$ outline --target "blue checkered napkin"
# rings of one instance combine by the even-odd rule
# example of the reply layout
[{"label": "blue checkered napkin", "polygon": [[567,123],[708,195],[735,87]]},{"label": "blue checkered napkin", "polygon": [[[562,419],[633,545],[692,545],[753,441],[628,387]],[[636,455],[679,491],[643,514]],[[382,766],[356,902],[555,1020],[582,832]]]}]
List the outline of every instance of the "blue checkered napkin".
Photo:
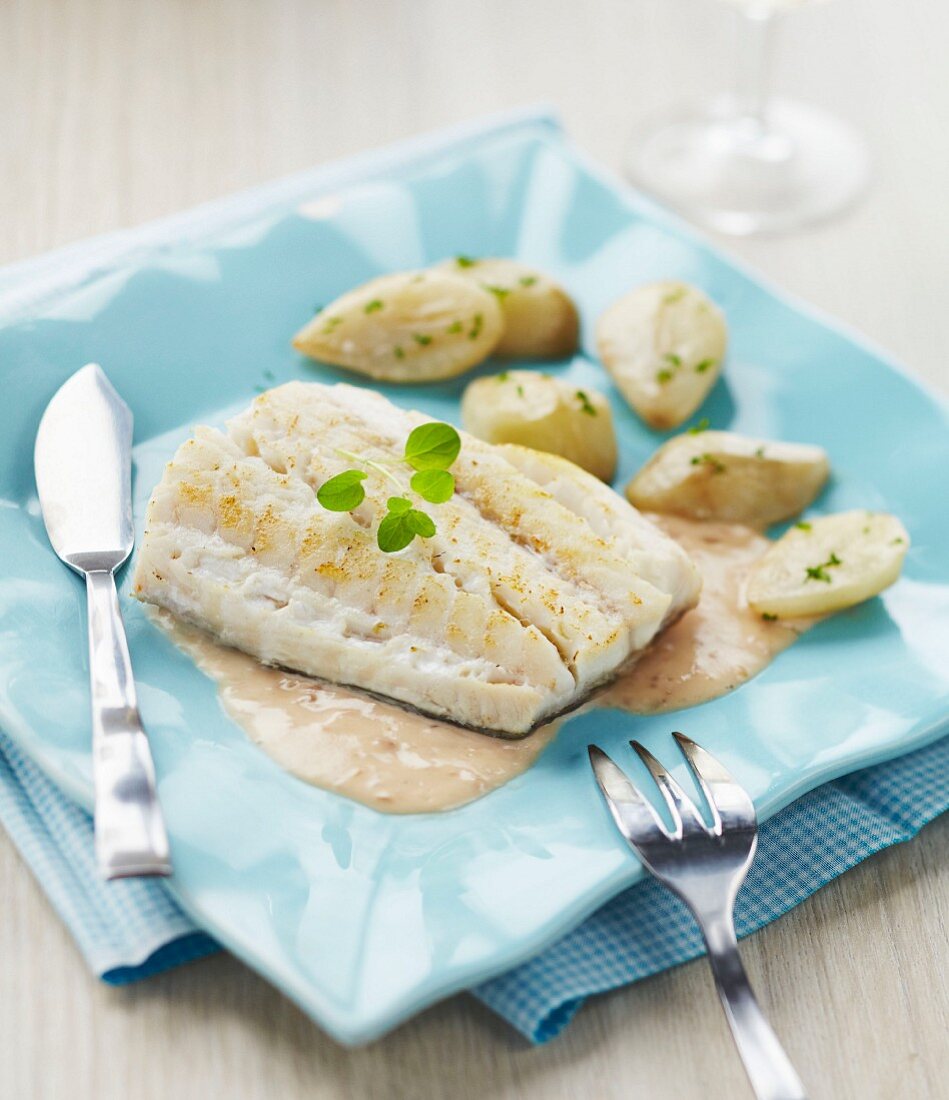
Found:
[{"label": "blue checkered napkin", "polygon": [[[882,848],[910,839],[920,828],[949,808],[949,736],[930,747],[824,785],[798,800],[761,826],[758,853],[735,908],[739,936],[745,936],[777,918],[836,877]],[[556,1036],[570,1021],[587,996],[629,984],[702,954],[704,950],[697,927],[682,902],[652,879],[635,886],[603,907],[572,933],[525,964],[476,989],[476,995],[532,1041],[540,1044]]]},{"label": "blue checkered napkin", "polygon": [[0,731],[0,821],[69,930],[92,971],[114,985],[136,980],[218,949],[217,944],[193,926],[160,884],[146,880],[125,879],[106,883],[100,879],[95,866],[91,818],[69,800],[30,762],[7,736]]},{"label": "blue checkered napkin", "polygon": [[[125,984],[217,950],[217,945],[179,911],[160,882],[126,880],[103,884],[95,872],[91,820],[70,802],[0,732],[0,820],[76,940],[91,969],[108,983]],[[925,824],[949,808],[949,736],[931,747],[825,785],[796,802],[761,826],[759,853],[737,904],[738,933],[744,936],[775,919],[844,871],[884,847],[909,839]],[[633,982],[701,954],[699,932],[682,904],[652,880],[636,885],[602,908],[572,933],[524,965],[474,990],[474,994],[532,1041],[540,1044],[556,1036],[570,1021],[586,997]]]}]

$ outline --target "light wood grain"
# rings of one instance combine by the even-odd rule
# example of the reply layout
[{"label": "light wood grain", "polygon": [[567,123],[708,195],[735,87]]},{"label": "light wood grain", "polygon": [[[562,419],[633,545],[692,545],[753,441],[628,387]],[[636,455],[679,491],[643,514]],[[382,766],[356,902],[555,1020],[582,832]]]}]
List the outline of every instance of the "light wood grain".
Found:
[{"label": "light wood grain", "polygon": [[[721,5],[685,0],[194,0],[6,0],[0,7],[0,262],[152,217],[322,161],[490,110],[541,99],[557,104],[577,141],[606,163],[617,164],[630,123],[644,112],[680,97],[704,94],[729,78],[729,15]],[[455,997],[368,1049],[349,1053],[335,1046],[289,1003],[234,960],[220,956],[125,990],[109,990],[89,978],[77,951],[4,835],[0,837],[0,1096],[14,1100],[139,1100],[349,1098],[673,1098],[745,1097],[748,1093],[703,963],[693,964],[590,1003],[560,1041],[532,1050],[470,998]],[[911,11],[891,0],[842,0],[788,19],[774,77],[779,88],[832,106],[864,128],[876,154],[875,186],[861,207],[832,225],[786,238],[727,245],[779,283],[849,321],[942,389],[949,387],[949,311],[944,304],[949,264],[949,94],[944,51],[949,19],[941,0],[920,0]],[[949,820],[941,820],[910,844],[875,857],[745,944],[745,957],[779,1031],[818,1099],[945,1098],[949,1038]]]}]

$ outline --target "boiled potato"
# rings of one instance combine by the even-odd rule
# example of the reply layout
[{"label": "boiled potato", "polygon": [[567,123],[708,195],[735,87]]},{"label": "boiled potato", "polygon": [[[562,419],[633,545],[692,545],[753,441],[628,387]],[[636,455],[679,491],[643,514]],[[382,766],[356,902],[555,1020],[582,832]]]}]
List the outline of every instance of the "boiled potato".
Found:
[{"label": "boiled potato", "polygon": [[616,471],[617,449],[610,407],[605,397],[595,391],[544,374],[527,371],[510,371],[494,376],[477,379],[466,387],[461,406],[462,426],[471,434],[490,443],[512,443],[561,456],[608,482]]},{"label": "boiled potato", "polygon": [[503,332],[502,312],[497,297],[469,280],[444,271],[402,272],[379,277],[345,294],[318,313],[293,339],[293,346],[311,358],[353,370],[379,380],[394,382],[423,382],[456,376],[478,364],[494,350]]},{"label": "boiled potato", "polygon": [[892,515],[862,511],[850,511],[803,522],[793,527],[767,551],[753,569],[748,579],[747,599],[750,606],[765,616],[783,618],[823,614],[846,608],[875,596],[897,580],[909,543],[909,536],[900,521]]},{"label": "boiled potato", "polygon": [[514,260],[499,258],[472,259],[467,257],[457,257],[441,263],[440,268],[466,278],[491,293],[498,299],[504,319],[504,332],[494,351],[496,355],[509,358],[529,358],[554,359],[569,356],[578,349],[579,319],[576,307],[564,289],[541,272]]},{"label": "boiled potato", "polygon": [[681,515],[698,519],[738,522],[762,527],[796,515],[818,495],[830,472],[826,453],[817,446],[759,440],[724,431],[699,431],[677,436],[662,445],[626,487],[627,498],[639,509]]},{"label": "boiled potato", "polygon": [[595,330],[599,355],[629,404],[651,426],[660,430],[676,427],[696,411],[718,378],[726,351],[727,329],[723,313],[700,289],[682,282],[667,281],[641,286],[628,293],[602,314]]}]

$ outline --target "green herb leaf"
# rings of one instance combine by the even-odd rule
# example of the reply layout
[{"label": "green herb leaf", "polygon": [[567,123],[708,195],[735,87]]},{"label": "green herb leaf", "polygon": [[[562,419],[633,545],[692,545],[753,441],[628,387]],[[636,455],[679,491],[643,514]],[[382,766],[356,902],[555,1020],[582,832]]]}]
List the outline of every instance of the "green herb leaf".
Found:
[{"label": "green herb leaf", "polygon": [[445,329],[446,333],[452,335],[461,333],[463,329],[463,325],[460,320],[456,320]]},{"label": "green herb leaf", "polygon": [[670,381],[673,377],[673,373],[670,369],[662,368],[656,374],[656,379],[660,384],[664,384]]},{"label": "green herb leaf", "polygon": [[510,376],[509,372],[505,370],[499,373],[496,377],[496,381],[500,383],[507,381]]},{"label": "green herb leaf", "polygon": [[436,532],[436,525],[430,516],[426,513],[417,509],[413,509],[404,516],[406,522],[415,534],[423,538],[431,538]]},{"label": "green herb leaf", "polygon": [[724,473],[726,469],[725,465],[713,455],[709,453],[702,454],[691,457],[691,464],[697,466],[705,464],[709,466],[714,474]]},{"label": "green herb leaf", "polygon": [[682,299],[686,295],[686,290],[684,287],[680,287],[666,294],[662,300],[665,305],[674,304]]},{"label": "green herb leaf", "polygon": [[575,395],[581,406],[581,411],[586,414],[594,417],[598,414],[585,391],[577,390]]},{"label": "green herb leaf", "polygon": [[502,302],[505,298],[511,292],[509,288],[505,288],[497,285],[482,283],[482,288],[493,294]]},{"label": "green herb leaf", "polygon": [[324,326],[322,330],[322,334],[331,334],[339,325],[343,323],[343,318],[339,316],[332,316],[327,318],[326,318]]},{"label": "green herb leaf", "polygon": [[717,360],[710,358],[702,360],[695,365],[694,369],[696,373],[704,373],[710,369],[714,368],[717,364]]},{"label": "green herb leaf", "polygon": [[461,441],[457,431],[449,424],[438,422],[432,422],[417,426],[412,430],[405,444],[404,456],[409,465],[418,470],[447,470],[456,459],[460,451]]},{"label": "green herb leaf", "polygon": [[479,313],[474,316],[474,317],[471,329],[469,331],[468,335],[469,339],[474,340],[479,337],[483,326],[483,315]]},{"label": "green herb leaf", "polygon": [[523,287],[528,288],[536,284],[538,280],[536,276],[524,276],[519,279],[519,284]]},{"label": "green herb leaf", "polygon": [[754,453],[754,457],[761,459],[765,458],[765,450],[764,446],[761,446],[756,449]]},{"label": "green herb leaf", "polygon": [[429,345],[432,341],[431,335],[426,334],[414,333],[413,338],[417,344],[424,347]]},{"label": "green herb leaf", "polygon": [[407,522],[406,514],[398,514],[390,512],[380,523],[377,533],[377,544],[382,551],[386,553],[398,552],[408,546],[413,540],[416,533]]},{"label": "green herb leaf", "polygon": [[703,417],[694,425],[687,429],[688,434],[696,435],[708,430],[710,423],[709,418]]},{"label": "green herb leaf", "polygon": [[443,503],[450,499],[454,493],[455,483],[452,474],[446,470],[438,469],[418,470],[411,478],[411,488],[429,503]]},{"label": "green herb leaf", "polygon": [[432,537],[436,531],[435,523],[426,513],[411,507],[410,502],[402,498],[390,498],[388,502],[389,511],[380,524],[377,534],[377,544],[383,552],[390,553],[397,552],[408,546],[416,536],[427,538]]},{"label": "green herb leaf", "polygon": [[325,509],[336,512],[348,512],[359,506],[365,498],[365,491],[361,483],[368,475],[360,470],[350,469],[332,477],[322,484],[317,491],[317,500]]},{"label": "green herb leaf", "polygon": [[394,346],[393,353],[396,359],[404,359],[405,355],[404,349],[400,346]]},{"label": "green herb leaf", "polygon": [[473,266],[478,262],[477,259],[464,255],[458,255],[455,259],[458,267],[465,268],[469,268]]},{"label": "green herb leaf", "polygon": [[671,364],[674,368],[678,368],[682,366],[682,360],[677,354],[671,353],[667,353],[663,355],[663,359],[667,362]]},{"label": "green herb leaf", "polygon": [[524,389],[522,385],[518,384],[516,388],[517,393],[520,398],[524,398]]},{"label": "green herb leaf", "polygon": [[813,567],[806,567],[806,575],[805,580],[816,580],[830,584],[832,580],[826,569],[841,565],[842,561],[838,557],[833,551],[827,561]]},{"label": "green herb leaf", "polygon": [[379,299],[373,299],[364,306],[364,313],[369,314],[383,309],[383,301]]},{"label": "green herb leaf", "polygon": [[795,528],[799,529],[803,531],[808,532],[812,530],[812,524],[807,521],[800,521],[795,524]]},{"label": "green herb leaf", "polygon": [[776,614],[764,612],[761,617],[764,621],[771,622],[775,621],[779,618]]}]

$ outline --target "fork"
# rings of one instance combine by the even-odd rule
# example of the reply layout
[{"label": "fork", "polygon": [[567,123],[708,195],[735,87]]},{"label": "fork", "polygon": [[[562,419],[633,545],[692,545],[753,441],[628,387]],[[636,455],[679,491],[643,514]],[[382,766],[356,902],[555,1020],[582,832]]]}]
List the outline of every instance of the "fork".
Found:
[{"label": "fork", "polygon": [[758,1004],[739,956],[733,914],[735,900],[757,849],[757,819],[752,799],[711,754],[677,731],[673,735],[707,800],[713,823],[708,827],[690,798],[654,755],[635,739],[630,744],[651,773],[675,823],[670,831],[654,808],[606,753],[594,745],[587,746],[594,774],[615,823],[646,869],[684,901],[700,926],[720,998],[748,1078],[758,1100],[807,1100],[803,1085]]}]

